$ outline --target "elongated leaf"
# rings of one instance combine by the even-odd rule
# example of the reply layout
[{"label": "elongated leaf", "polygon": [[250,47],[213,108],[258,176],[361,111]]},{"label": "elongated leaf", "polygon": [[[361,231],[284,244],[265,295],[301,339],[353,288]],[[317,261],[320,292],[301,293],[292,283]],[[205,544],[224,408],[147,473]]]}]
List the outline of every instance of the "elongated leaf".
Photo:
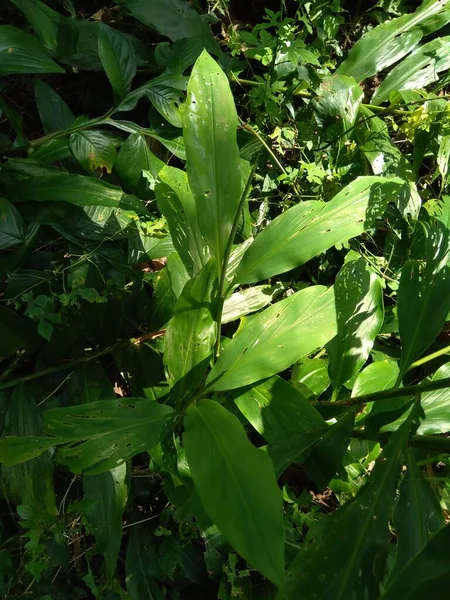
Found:
[{"label": "elongated leaf", "polygon": [[227,78],[217,63],[204,51],[195,63],[188,85],[188,97],[185,111],[183,135],[186,147],[187,167],[189,183],[197,204],[199,225],[204,237],[217,261],[218,268],[220,269],[240,199],[241,189],[240,159],[236,136],[238,122],[233,98]]},{"label": "elongated leaf", "polygon": [[423,36],[438,30],[450,21],[450,4],[448,0],[424,0],[420,8],[411,14],[407,14],[379,25],[362,36],[352,48],[347,57],[337,69],[337,73],[354,77],[359,82],[385,69],[401,59],[412,51],[418,44]]},{"label": "elongated leaf", "polygon": [[70,127],[74,123],[75,118],[68,106],[62,99],[59,94],[55,91],[47,84],[40,79],[36,79],[34,83],[34,91],[39,114],[45,133],[49,133]]},{"label": "elongated leaf", "polygon": [[69,140],[69,146],[73,155],[82,167],[90,174],[97,173],[111,173],[116,156],[116,151],[110,139],[98,131],[78,131],[71,134]]},{"label": "elongated leaf", "polygon": [[106,571],[108,578],[112,578],[116,569],[116,564],[122,540],[122,517],[128,497],[128,488],[126,483],[127,467],[125,463],[115,468],[101,474],[86,476],[83,479],[85,504],[84,516],[96,540],[98,551],[104,555],[106,566]]},{"label": "elongated leaf", "polygon": [[273,442],[266,447],[273,464],[275,473],[278,479],[288,467],[294,463],[304,463],[312,451],[323,438],[323,435],[328,432],[328,427],[299,434],[292,437]]},{"label": "elongated leaf", "polygon": [[389,581],[395,578],[397,573],[412,559],[423,550],[432,535],[436,533],[444,524],[444,518],[437,498],[430,485],[416,464],[412,452],[409,448],[406,455],[407,472],[402,481],[399,492],[399,497],[394,514],[394,523],[397,535],[397,548],[396,559],[391,571]]},{"label": "elongated leaf", "polygon": [[316,598],[329,598],[335,600],[348,600],[348,598],[378,598],[380,582],[384,573],[389,542],[388,523],[392,507],[395,483],[400,467],[400,458],[405,446],[409,431],[409,421],[398,431],[392,437],[382,454],[382,459],[376,464],[368,481],[353,501],[348,503],[331,516],[325,518],[310,534],[310,543],[306,544],[289,567],[287,577],[287,599],[292,600],[296,599],[309,600]]},{"label": "elongated leaf", "polygon": [[303,357],[299,363],[293,366],[291,377],[291,383],[308,399],[319,396],[327,389],[330,384],[330,379],[328,373],[328,360],[319,358],[315,358],[311,359],[307,357]]},{"label": "elongated leaf", "polygon": [[105,206],[135,210],[141,214],[147,212],[142,202],[132,195],[124,194],[120,188],[100,181],[91,177],[61,173],[50,177],[31,178],[10,186],[7,190],[8,196],[18,202],[30,200],[43,201],[68,202],[80,206]]},{"label": "elongated leaf", "polygon": [[328,342],[336,333],[336,319],[333,288],[327,290],[322,286],[313,286],[300,291],[273,305],[248,320],[227,346],[208,376],[207,383],[215,382],[211,389],[218,390],[234,389],[266,378],[287,368],[300,358]]},{"label": "elongated leaf", "polygon": [[64,69],[54,62],[37,39],[29,34],[21,30],[9,25],[0,25],[0,76],[14,74],[37,73],[64,73]]},{"label": "elongated leaf", "polygon": [[11,466],[31,459],[39,456],[62,441],[57,438],[51,437],[42,437],[25,435],[24,437],[12,436],[6,437],[0,440],[0,462],[7,466]]},{"label": "elongated leaf", "polygon": [[184,264],[189,274],[194,275],[209,261],[210,253],[198,224],[198,214],[195,200],[190,189],[186,173],[173,167],[165,166],[158,174],[161,183],[155,187],[159,209],[166,217],[174,245]]},{"label": "elongated leaf", "polygon": [[118,102],[124,99],[130,90],[133,79],[136,73],[137,62],[134,48],[128,38],[119,32],[109,27],[100,26],[98,41],[98,50],[101,61],[114,92],[115,101]]},{"label": "elongated leaf", "polygon": [[426,265],[417,260],[410,260],[406,262],[402,270],[398,295],[398,313],[400,338],[402,343],[402,356],[400,364],[400,380],[411,364],[435,339],[442,327],[450,310],[450,268],[448,264],[450,252],[450,198],[446,198],[442,215],[434,220],[426,244]]},{"label": "elongated leaf", "polygon": [[158,570],[157,563],[157,555],[151,537],[153,533],[140,527],[133,527],[130,536],[126,556],[126,582],[127,590],[132,600],[164,600],[165,597],[159,588],[154,578],[155,574]]},{"label": "elongated leaf", "polygon": [[216,402],[205,400],[189,407],[185,421],[185,432],[183,437],[186,455],[196,489],[206,512],[232,546],[254,567],[280,588],[284,582],[284,527],[282,515],[282,499],[269,456],[250,443],[242,426],[237,418]]},{"label": "elongated leaf", "polygon": [[337,319],[337,335],[327,346],[330,359],[328,370],[333,387],[333,392],[335,399],[342,385],[356,373],[363,365],[367,359],[383,323],[384,315],[382,288],[380,279],[368,266],[365,259],[356,254],[351,253],[336,278],[334,288]]},{"label": "elongated leaf", "polygon": [[376,90],[372,98],[372,102],[377,105],[382,103],[389,99],[391,92],[405,90],[422,89],[431,83],[439,80],[439,73],[448,70],[450,66],[450,37],[442,37],[434,40],[418,48],[392,70]]},{"label": "elongated leaf", "polygon": [[161,115],[174,127],[181,128],[183,124],[182,115],[180,109],[180,105],[182,101],[182,94],[180,90],[164,84],[157,85],[154,81],[153,85],[149,86],[147,91],[146,96]]},{"label": "elongated leaf", "polygon": [[395,578],[379,600],[420,600],[426,593],[431,592],[435,598],[445,598],[448,592],[448,587],[450,583],[450,526],[448,524],[435,534],[421,552],[412,559],[402,570],[397,573]]},{"label": "elongated leaf", "polygon": [[256,430],[270,443],[285,439],[300,434],[326,428],[326,423],[317,410],[304,398],[302,394],[290,384],[278,376],[274,376],[264,382],[238,390],[233,394],[234,400],[240,411]]},{"label": "elongated leaf", "polygon": [[24,222],[20,214],[14,206],[7,200],[3,198],[0,198],[0,251],[14,246],[21,243],[24,240],[26,231]]},{"label": "elongated leaf", "polygon": [[129,136],[120,148],[113,166],[113,170],[125,192],[135,194],[139,197],[147,195],[148,182],[143,175],[143,171],[149,171],[156,178],[164,163],[152,153],[144,137],[141,133],[137,132]]},{"label": "elongated leaf", "polygon": [[241,318],[246,315],[266,307],[278,295],[284,290],[283,283],[279,282],[273,286],[267,285],[255,286],[238,291],[226,298],[224,305],[222,319],[222,325]]},{"label": "elongated leaf", "polygon": [[364,232],[384,211],[388,200],[397,194],[403,182],[396,178],[388,179],[380,177],[360,177],[346,187],[329,202],[308,201],[297,204],[276,218],[258,235],[245,254],[237,271],[236,280],[241,283],[253,283],[290,270],[301,265],[336,244],[344,242]]},{"label": "elongated leaf", "polygon": [[442,181],[442,187],[445,187],[447,183],[449,171],[450,153],[450,135],[446,135],[441,138],[439,144],[439,148],[437,158],[437,162],[439,170],[441,175]]},{"label": "elongated leaf", "polygon": [[[394,387],[398,378],[399,371],[397,363],[385,361],[378,361],[368,365],[358,375],[352,389],[352,397],[373,393]],[[392,399],[367,403],[364,407],[362,412],[357,416],[357,421],[360,421],[373,411],[374,413],[381,412],[387,408],[391,408],[394,403]]]},{"label": "elongated leaf", "polygon": [[189,3],[182,0],[120,0],[119,3],[125,6],[132,14],[137,19],[146,25],[154,28],[161,34],[167,37],[173,41],[198,37],[203,42],[203,46],[213,52],[217,47],[212,37],[206,22]]},{"label": "elongated leaf", "polygon": [[[443,389],[424,393],[421,398],[421,405],[425,414],[425,418],[421,423],[417,433],[424,434],[435,434],[446,433],[450,431],[450,388]],[[436,381],[450,376],[450,364],[448,363],[439,368],[433,376],[431,380]]]},{"label": "elongated leaf", "polygon": [[216,332],[214,303],[217,283],[215,262],[212,258],[209,263],[203,267],[196,276],[187,283],[176,303],[174,315],[168,325],[165,337],[165,344],[164,363],[167,369],[169,384],[177,386],[171,393],[178,401],[187,393],[193,391],[201,379],[211,357],[215,340]]},{"label": "elongated leaf", "polygon": [[109,470],[121,464],[136,454],[154,446],[159,442],[173,413],[170,407],[145,399],[115,400],[99,401],[73,407],[52,409],[44,412],[44,423],[47,431],[67,442],[73,442],[58,450],[58,461],[66,465],[75,472],[80,472],[84,469],[88,469],[90,474],[94,474]]}]

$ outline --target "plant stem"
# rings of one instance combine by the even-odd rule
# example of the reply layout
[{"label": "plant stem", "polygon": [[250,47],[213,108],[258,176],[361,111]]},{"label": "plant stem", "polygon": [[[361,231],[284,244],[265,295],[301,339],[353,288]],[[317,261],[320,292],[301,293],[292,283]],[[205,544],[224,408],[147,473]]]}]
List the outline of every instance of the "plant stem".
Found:
[{"label": "plant stem", "polygon": [[448,345],[434,352],[412,363],[408,370],[408,371],[416,367],[420,366],[437,358],[443,355],[448,354],[450,353],[450,345]]},{"label": "plant stem", "polygon": [[360,396],[350,397],[348,399],[334,402],[319,402],[323,405],[340,406],[350,406],[369,403],[375,401],[383,400],[391,398],[406,397],[431,391],[448,388],[450,387],[450,377],[421,384],[408,386],[403,388],[397,388],[395,387]]},{"label": "plant stem", "polygon": [[[450,439],[444,437],[432,435],[411,435],[408,442],[411,446],[424,448],[438,452],[440,455],[444,454],[446,455],[450,454]],[[362,430],[356,430],[351,435],[352,438],[362,439],[386,443],[389,439],[391,433],[387,432],[375,434],[369,434]]]},{"label": "plant stem", "polygon": [[240,217],[245,201],[249,192],[252,180],[256,170],[257,162],[256,159],[251,170],[240,200],[234,219],[225,251],[222,267],[220,275],[218,295],[218,301],[216,321],[217,325],[217,333],[214,356],[216,361],[220,354],[220,338],[223,309],[226,295],[226,291],[225,287],[226,283],[226,275],[230,256]]}]

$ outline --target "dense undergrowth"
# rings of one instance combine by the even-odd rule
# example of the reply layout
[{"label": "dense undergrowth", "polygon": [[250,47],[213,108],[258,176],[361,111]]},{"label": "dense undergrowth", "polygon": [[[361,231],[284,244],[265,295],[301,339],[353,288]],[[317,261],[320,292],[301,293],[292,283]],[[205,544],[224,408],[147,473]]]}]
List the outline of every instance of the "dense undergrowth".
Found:
[{"label": "dense undergrowth", "polygon": [[11,0],[0,7],[0,394],[1,464],[0,595],[7,599],[67,600],[83,598],[137,600],[188,599],[314,600],[445,598],[450,580],[450,361],[450,266],[450,106],[448,96],[450,57],[450,0],[353,1],[125,0],[106,6],[99,2]]}]

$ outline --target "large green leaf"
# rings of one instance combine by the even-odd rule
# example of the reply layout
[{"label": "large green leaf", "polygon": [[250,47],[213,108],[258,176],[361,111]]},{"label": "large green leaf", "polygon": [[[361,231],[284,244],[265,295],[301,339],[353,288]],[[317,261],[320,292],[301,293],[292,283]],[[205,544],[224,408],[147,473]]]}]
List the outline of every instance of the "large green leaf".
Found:
[{"label": "large green leaf", "polygon": [[356,81],[351,77],[335,74],[322,80],[321,84],[317,92],[317,97],[314,98],[311,103],[316,119],[323,129],[334,136],[347,132],[354,124],[363,98],[363,94],[362,90]]},{"label": "large green leaf", "polygon": [[173,167],[166,166],[157,174],[161,182],[155,186],[159,209],[166,216],[174,245],[184,264],[189,274],[194,275],[206,264],[210,257],[210,253],[199,227],[197,206],[189,186],[188,179],[185,172]]},{"label": "large green leaf", "polygon": [[394,434],[382,454],[382,459],[376,464],[368,481],[353,501],[349,502],[335,513],[323,519],[309,534],[309,543],[305,543],[302,549],[289,567],[287,577],[287,599],[292,600],[312,600],[318,598],[329,598],[335,600],[347,600],[351,598],[378,598],[380,583],[384,573],[389,543],[389,532],[388,525],[393,503],[395,483],[400,467],[400,458],[405,446],[409,432],[409,421]]},{"label": "large green leaf", "polygon": [[450,198],[446,197],[441,216],[434,219],[426,241],[426,264],[419,260],[410,260],[406,262],[402,270],[398,294],[398,302],[397,309],[399,324],[399,332],[402,345],[402,356],[400,364],[400,378],[401,380],[413,361],[433,342],[440,331],[450,310],[450,268],[448,264],[450,253]]},{"label": "large green leaf", "polygon": [[116,151],[110,138],[99,131],[90,130],[84,131],[77,131],[71,134],[69,140],[69,145],[71,152],[82,168],[90,174],[103,174],[105,170],[107,173],[111,173],[116,156]]},{"label": "large green leaf", "polygon": [[115,102],[123,100],[130,90],[132,81],[136,73],[137,63],[135,52],[133,47],[129,39],[119,32],[109,27],[101,26],[99,31],[98,42],[98,50],[101,61],[114,92]]},{"label": "large green leaf", "polygon": [[135,194],[139,197],[148,194],[148,181],[143,175],[143,171],[150,171],[154,178],[163,167],[164,163],[152,153],[144,137],[141,133],[137,132],[131,134],[125,141],[120,148],[113,166],[113,170],[125,192]]},{"label": "large green leaf", "polygon": [[416,12],[385,22],[364,34],[352,47],[347,57],[341,64],[337,70],[339,74],[352,76],[359,82],[385,69],[401,59],[412,51],[418,44],[423,36],[438,30],[447,24],[450,20],[450,0],[425,0]]},{"label": "large green leaf", "polygon": [[14,206],[7,200],[3,198],[0,198],[0,251],[20,244],[25,238],[26,231],[24,222],[20,214]]},{"label": "large green leaf", "polygon": [[45,133],[50,133],[62,129],[66,129],[74,123],[75,118],[70,109],[57,92],[52,89],[49,85],[40,79],[36,79],[34,83],[34,91],[39,114]]},{"label": "large green leaf", "polygon": [[18,202],[30,200],[43,201],[68,202],[80,206],[106,206],[131,210],[145,214],[147,213],[144,204],[134,196],[123,193],[120,188],[103,182],[92,177],[62,173],[51,176],[27,179],[7,187],[7,194],[13,200]]},{"label": "large green leaf", "polygon": [[256,385],[252,385],[235,391],[233,395],[235,403],[241,412],[256,430],[262,436],[270,443],[285,439],[300,434],[317,430],[326,427],[326,423],[317,410],[304,398],[302,394],[290,384],[277,375]]},{"label": "large green leaf", "polygon": [[119,3],[125,6],[128,11],[137,19],[146,25],[154,28],[161,34],[167,37],[173,41],[191,38],[198,38],[203,42],[203,46],[210,51],[217,50],[217,46],[212,37],[206,22],[189,3],[182,0],[120,0]]},{"label": "large green leaf", "polygon": [[21,30],[9,25],[0,25],[0,76],[15,74],[38,73],[64,73],[64,69],[54,62],[37,39],[29,34]]},{"label": "large green leaf", "polygon": [[403,570],[396,572],[396,576],[379,600],[421,600],[425,595],[430,594],[435,598],[447,598],[450,581],[450,524],[448,524],[435,534],[421,552],[409,561]]},{"label": "large green leaf", "polygon": [[249,314],[260,310],[270,304],[284,289],[284,286],[280,281],[274,285],[265,285],[255,286],[240,290],[228,296],[225,300],[222,317],[222,324],[229,323]]},{"label": "large green leaf", "polygon": [[[274,467],[276,477],[279,478],[288,467],[294,463],[304,463],[310,454],[330,428],[326,426],[315,430],[295,435],[295,436],[270,443],[266,448]],[[339,462],[343,456],[338,456]]]},{"label": "large green leaf", "polygon": [[188,86],[188,96],[185,110],[183,135],[186,147],[187,169],[190,186],[196,201],[199,226],[217,261],[220,270],[238,206],[242,187],[241,180],[239,151],[236,139],[238,121],[233,98],[226,75],[205,50],[194,65]]},{"label": "large green leaf", "polygon": [[400,486],[398,499],[394,514],[394,521],[397,537],[397,547],[396,558],[390,574],[390,580],[396,577],[397,573],[417,554],[421,552],[430,539],[431,535],[437,532],[444,524],[444,518],[436,495],[429,483],[417,466],[412,452],[409,448],[406,455],[406,464],[407,470]]},{"label": "large green leaf", "polygon": [[179,401],[186,393],[193,391],[201,379],[211,357],[216,336],[216,329],[214,304],[217,282],[215,260],[211,259],[185,286],[175,306],[175,312],[167,327],[165,338],[165,344],[164,363],[167,370],[169,383],[176,386],[171,392]]},{"label": "large green leaf", "polygon": [[383,323],[384,317],[383,301],[381,280],[368,266],[364,258],[355,253],[350,253],[345,263],[337,275],[334,287],[337,321],[337,336],[326,346],[330,358],[328,370],[333,387],[333,395],[336,399],[342,385],[352,377],[363,365],[367,359]]},{"label": "large green leaf", "polygon": [[131,600],[164,600],[165,597],[154,579],[155,575],[158,571],[157,556],[154,545],[152,542],[153,531],[148,531],[141,526],[132,528],[128,544],[126,556],[126,586]]},{"label": "large green leaf", "polygon": [[44,423],[47,432],[60,438],[66,442],[72,442],[60,449],[57,455],[59,462],[66,465],[76,473],[86,469],[92,474],[109,470],[121,464],[133,456],[154,446],[160,441],[173,414],[171,407],[150,400],[126,398],[128,399],[99,401],[73,407],[52,409],[44,412]]},{"label": "large green leaf", "polygon": [[43,437],[27,435],[20,437],[11,435],[0,440],[0,463],[10,466],[26,461],[39,456],[62,441],[57,438],[53,437]]},{"label": "large green leaf", "polygon": [[297,204],[273,220],[256,238],[244,255],[236,274],[236,280],[241,283],[252,283],[290,270],[303,264],[312,258],[338,243],[342,243],[364,232],[384,211],[388,200],[395,197],[403,183],[399,178],[388,179],[380,177],[360,177],[340,191],[330,202],[308,201]]},{"label": "large green leaf", "polygon": [[189,407],[185,421],[184,446],[193,481],[204,508],[208,515],[235,549],[254,567],[280,588],[284,582],[284,527],[282,513],[282,497],[276,481],[272,464],[267,454],[252,445],[238,419],[215,401],[204,400]]},{"label": "large green leaf", "polygon": [[[399,371],[397,363],[384,360],[371,363],[358,374],[352,389],[352,397],[366,395],[394,387],[398,378]],[[374,414],[393,407],[394,403],[392,399],[388,400],[382,400],[365,404],[363,410],[357,417],[357,421],[364,419],[372,410]]]},{"label": "large green leaf", "polygon": [[97,550],[104,555],[107,576],[110,580],[114,576],[118,556],[122,540],[122,517],[128,497],[128,487],[126,482],[127,472],[127,465],[125,463],[109,471],[95,475],[86,475],[83,480],[85,507],[83,513],[90,530],[94,535],[97,545]]},{"label": "large green leaf", "polygon": [[300,358],[327,343],[336,333],[336,320],[333,288],[327,290],[322,286],[313,286],[298,292],[271,306],[257,315],[249,318],[224,350],[208,377],[207,383],[213,384],[212,389],[217,390],[233,389],[259,381],[284,370]]},{"label": "large green leaf", "polygon": [[419,47],[391,71],[376,90],[372,98],[372,102],[377,105],[389,99],[390,94],[394,91],[422,89],[431,83],[439,80],[439,73],[443,71],[448,71],[450,64],[450,37],[438,38]]}]

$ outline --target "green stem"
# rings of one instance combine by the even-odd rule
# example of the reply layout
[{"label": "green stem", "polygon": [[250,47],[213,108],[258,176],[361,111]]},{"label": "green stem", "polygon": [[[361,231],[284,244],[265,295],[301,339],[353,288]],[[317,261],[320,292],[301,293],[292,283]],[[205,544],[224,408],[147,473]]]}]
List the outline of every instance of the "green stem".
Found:
[{"label": "green stem", "polygon": [[448,345],[434,352],[412,363],[408,370],[408,371],[427,363],[443,355],[448,354],[450,353],[450,345]]},{"label": "green stem", "polygon": [[[443,454],[447,455],[450,454],[450,439],[445,437],[428,435],[412,435],[408,441],[409,445],[435,451],[441,455]],[[362,430],[356,430],[351,435],[352,438],[362,439],[374,441],[384,444],[388,441],[391,434],[390,432],[374,434],[369,434]]]},{"label": "green stem", "polygon": [[250,189],[251,183],[256,170],[257,161],[255,160],[244,189],[236,212],[225,251],[219,282],[218,299],[218,303],[216,320],[217,324],[217,333],[214,356],[215,356],[216,361],[220,354],[221,325],[222,321],[223,310],[226,294],[226,277],[228,266],[230,256],[241,214],[243,207]]}]

